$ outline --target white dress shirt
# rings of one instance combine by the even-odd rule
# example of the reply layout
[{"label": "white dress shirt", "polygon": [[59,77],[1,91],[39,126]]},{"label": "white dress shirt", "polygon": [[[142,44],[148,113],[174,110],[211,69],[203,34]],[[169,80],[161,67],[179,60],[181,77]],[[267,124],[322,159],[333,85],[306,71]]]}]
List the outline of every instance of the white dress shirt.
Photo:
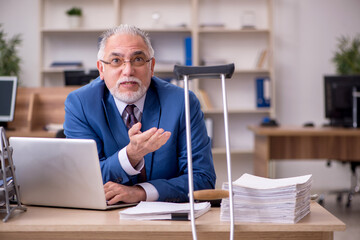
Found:
[{"label": "white dress shirt", "polygon": [[[128,158],[126,151],[126,147],[125,147],[119,151],[118,157],[120,164],[126,173],[130,175],[135,175],[140,174],[141,169],[144,167],[144,157],[135,168],[132,166]],[[146,201],[156,201],[159,197],[158,191],[156,189],[152,184],[145,182],[141,183],[137,184],[139,185],[145,190],[146,194]],[[136,107],[134,111],[135,116],[140,123],[141,121],[142,113],[143,111],[146,94],[144,96],[134,103],[133,103]],[[115,98],[114,97],[115,103],[120,114],[122,116],[123,112],[125,108],[128,104],[119,100]]]}]

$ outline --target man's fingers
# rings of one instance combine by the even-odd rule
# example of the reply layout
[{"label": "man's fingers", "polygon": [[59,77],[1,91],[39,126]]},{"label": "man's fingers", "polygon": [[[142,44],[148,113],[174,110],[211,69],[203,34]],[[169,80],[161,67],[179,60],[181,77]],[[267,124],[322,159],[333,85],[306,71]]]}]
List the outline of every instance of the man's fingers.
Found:
[{"label": "man's fingers", "polygon": [[128,203],[139,202],[145,200],[146,200],[146,194],[143,188],[139,186],[127,186],[115,183],[107,183],[104,185],[104,189],[106,184],[108,184],[107,186],[108,188],[110,184],[112,186],[106,190],[105,193],[106,198],[107,202],[109,205],[114,204],[120,201],[122,201]]},{"label": "man's fingers", "polygon": [[158,146],[158,148],[165,144],[167,142],[171,135],[171,132],[165,131],[163,129],[159,129],[151,138],[149,141],[152,144],[154,144]]},{"label": "man's fingers", "polygon": [[166,132],[162,134],[161,140],[163,141],[162,145],[163,145],[167,142],[171,135],[171,132]]},{"label": "man's fingers", "polygon": [[[138,132],[133,134],[134,135],[130,135],[133,133],[132,131],[131,134],[129,129],[129,138],[134,137],[136,135],[136,142],[139,143],[148,141],[156,132],[158,130],[154,127],[146,131],[141,133],[139,130]],[[136,134],[138,133],[140,133],[141,134]]]},{"label": "man's fingers", "polygon": [[128,157],[132,165],[135,166],[145,155],[158,149],[167,142],[171,135],[171,133],[166,131],[166,132],[162,129],[158,129],[154,127],[142,133],[131,136],[130,130],[129,132],[130,142],[126,149]]},{"label": "man's fingers", "polygon": [[167,142],[171,135],[171,132],[165,132],[162,129],[157,132],[147,141],[145,145],[145,150],[146,148],[147,152],[152,152],[157,150]]},{"label": "man's fingers", "polygon": [[109,181],[104,184],[104,189],[105,193],[110,190],[115,183],[111,181]]},{"label": "man's fingers", "polygon": [[109,190],[111,191],[107,191],[105,195],[106,199],[106,200],[110,200],[111,199],[115,196],[116,196],[116,195],[115,191]]},{"label": "man's fingers", "polygon": [[129,129],[128,134],[130,138],[132,136],[139,133],[141,128],[141,123],[139,122],[135,124]]},{"label": "man's fingers", "polygon": [[119,195],[116,195],[116,196],[109,200],[108,200],[107,204],[110,205],[115,204],[123,200],[120,198],[123,198]]}]

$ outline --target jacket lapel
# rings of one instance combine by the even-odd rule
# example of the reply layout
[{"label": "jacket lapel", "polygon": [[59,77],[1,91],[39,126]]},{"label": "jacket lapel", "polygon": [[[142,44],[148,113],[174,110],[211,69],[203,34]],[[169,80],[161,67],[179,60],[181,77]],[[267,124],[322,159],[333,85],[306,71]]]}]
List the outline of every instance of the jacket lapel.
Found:
[{"label": "jacket lapel", "polygon": [[[150,86],[147,93],[144,105],[144,109],[141,121],[142,125],[142,129],[141,131],[143,132],[153,127],[159,128],[159,123],[160,119],[161,111],[159,100],[157,93],[153,88],[151,84]],[[146,155],[145,154],[144,160],[145,158],[145,163],[147,179],[150,180],[152,179],[152,168],[154,153],[150,153]]]},{"label": "jacket lapel", "polygon": [[112,96],[109,92],[110,91],[106,91],[105,95],[104,93],[103,104],[105,113],[108,123],[109,130],[111,131],[113,137],[117,143],[119,147],[119,148],[123,148],[125,146],[129,143],[129,139],[127,129],[123,120],[117,108],[114,100]]}]

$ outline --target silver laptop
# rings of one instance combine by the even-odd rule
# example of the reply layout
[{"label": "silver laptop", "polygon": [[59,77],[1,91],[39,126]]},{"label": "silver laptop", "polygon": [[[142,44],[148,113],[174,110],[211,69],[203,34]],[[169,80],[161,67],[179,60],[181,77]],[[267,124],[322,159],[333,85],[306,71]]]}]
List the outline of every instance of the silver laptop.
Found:
[{"label": "silver laptop", "polygon": [[20,194],[21,202],[26,205],[35,205],[65,207],[93,209],[105,210],[106,209],[130,206],[135,204],[127,204],[107,205],[104,191],[102,178],[96,144],[94,140],[77,139],[43,138],[11,137],[9,138],[10,145],[13,149],[13,160],[15,167],[15,173],[17,181],[20,187]]}]

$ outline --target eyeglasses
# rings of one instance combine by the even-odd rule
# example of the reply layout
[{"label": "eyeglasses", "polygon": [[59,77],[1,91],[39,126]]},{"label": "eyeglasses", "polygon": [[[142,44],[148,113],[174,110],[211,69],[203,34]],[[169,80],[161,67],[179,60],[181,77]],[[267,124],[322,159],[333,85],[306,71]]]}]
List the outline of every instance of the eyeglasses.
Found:
[{"label": "eyeglasses", "polygon": [[126,65],[124,64],[128,62],[132,65],[130,66],[139,67],[145,65],[145,63],[149,62],[154,58],[151,58],[147,60],[145,60],[145,58],[141,56],[134,56],[129,60],[125,60],[122,58],[114,58],[109,61],[109,62],[103,60],[99,60],[102,62],[111,66],[112,67],[116,68]]}]

